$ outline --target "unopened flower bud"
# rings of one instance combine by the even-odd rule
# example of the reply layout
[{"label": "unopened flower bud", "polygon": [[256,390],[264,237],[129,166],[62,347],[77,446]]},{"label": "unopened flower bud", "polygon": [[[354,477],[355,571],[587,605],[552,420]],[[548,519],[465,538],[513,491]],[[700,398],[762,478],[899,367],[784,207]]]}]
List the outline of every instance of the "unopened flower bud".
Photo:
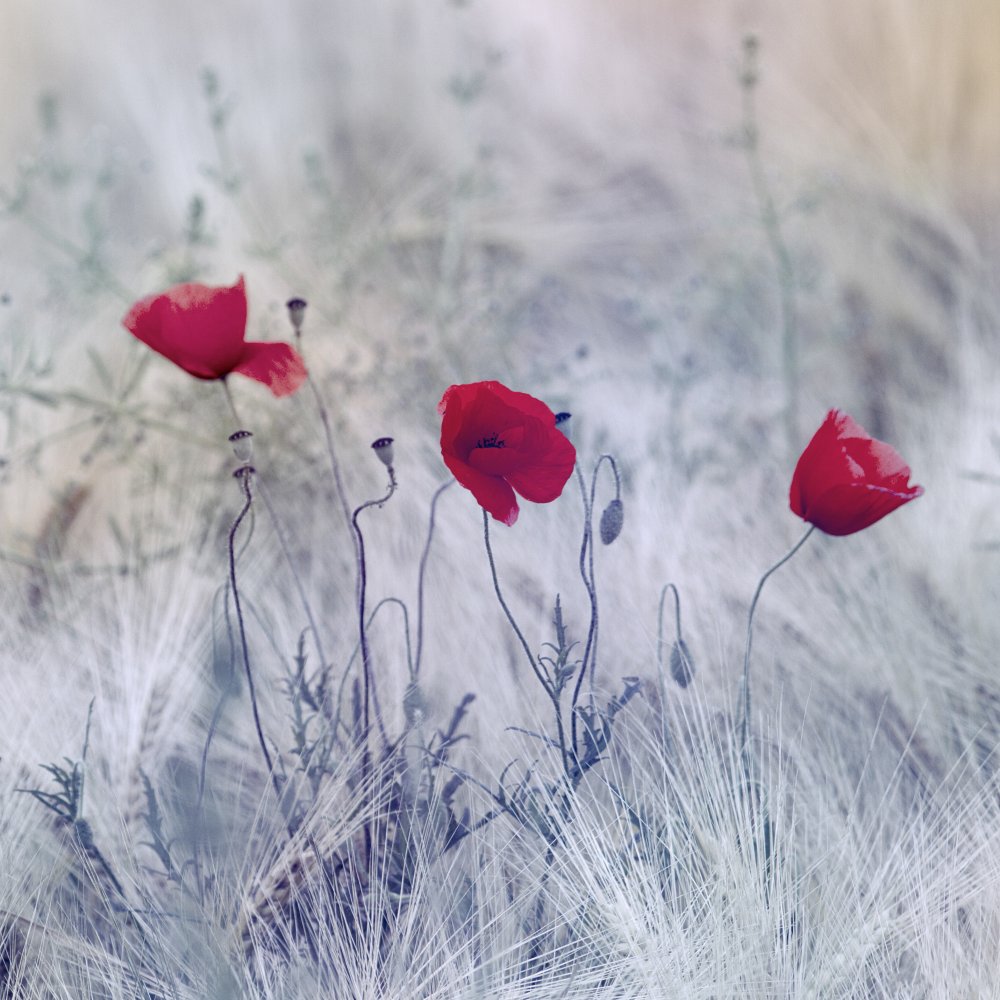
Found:
[{"label": "unopened flower bud", "polygon": [[619,535],[623,526],[624,510],[622,501],[618,497],[609,503],[602,513],[599,526],[601,541],[606,545],[610,545]]},{"label": "unopened flower bud", "polygon": [[694,677],[694,667],[690,652],[685,641],[681,639],[672,646],[670,661],[670,672],[675,682],[682,688],[686,688]]},{"label": "unopened flower bud", "polygon": [[[571,419],[572,413],[565,411],[560,411],[554,415],[554,421],[556,426],[564,425]],[[568,428],[564,427],[564,431]]]},{"label": "unopened flower bud", "polygon": [[242,429],[236,431],[229,436],[229,440],[232,445],[235,456],[238,460],[245,463],[250,461],[253,456],[252,432]]},{"label": "unopened flower bud", "polygon": [[389,437],[381,437],[373,442],[371,446],[379,460],[385,465],[390,468],[392,467],[394,458],[393,445],[394,438]]},{"label": "unopened flower bud", "polygon": [[290,321],[296,334],[300,333],[304,320],[305,311],[307,306],[307,301],[299,297],[295,297],[288,300],[286,304],[288,311]]}]

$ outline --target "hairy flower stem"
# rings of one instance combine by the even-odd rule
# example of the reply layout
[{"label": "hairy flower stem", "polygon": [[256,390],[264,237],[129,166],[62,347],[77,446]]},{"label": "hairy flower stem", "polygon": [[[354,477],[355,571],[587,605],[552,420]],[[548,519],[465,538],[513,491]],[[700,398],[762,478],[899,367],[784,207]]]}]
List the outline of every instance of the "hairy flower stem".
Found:
[{"label": "hairy flower stem", "polygon": [[[358,586],[357,590],[359,641],[362,653],[363,677],[363,716],[360,737],[363,741],[362,773],[363,795],[367,797],[371,768],[369,739],[370,733],[371,670],[370,655],[366,634],[365,611],[367,576],[363,534],[357,521],[361,512],[373,506],[382,507],[395,492],[397,485],[393,467],[388,466],[389,486],[383,497],[365,502],[355,509],[350,519],[356,539],[356,550],[358,558]],[[366,817],[365,828],[366,855],[371,866],[373,861],[370,817]],[[376,714],[378,724],[384,743],[388,742],[380,710],[376,700]]]},{"label": "hairy flower stem", "polygon": [[500,586],[489,534],[489,515],[484,508],[483,515],[485,548],[487,553],[495,592],[502,609],[519,640],[532,669],[552,704],[557,730],[562,765],[567,779],[571,779],[572,765],[575,752],[567,745],[558,693],[534,657],[526,640],[503,596]]},{"label": "hairy flower stem", "polygon": [[252,472],[248,466],[238,472],[238,476],[245,498],[244,505],[234,521],[228,536],[229,570],[229,577],[240,639],[241,649],[257,736],[274,792],[280,807],[282,797],[279,783],[263,732],[250,662],[245,625],[237,583],[236,570],[235,537],[241,524],[252,505],[252,492],[250,483]]},{"label": "hairy flower stem", "polygon": [[411,679],[416,680],[419,675],[423,645],[424,599],[424,593],[425,573],[435,527],[436,508],[438,501],[445,490],[457,481],[453,477],[440,486],[435,492],[431,500],[428,531],[425,544],[420,561],[418,575],[417,620],[416,652]]},{"label": "hairy flower stem", "polygon": [[755,610],[764,585],[771,575],[794,556],[814,531],[816,527],[811,524],[796,544],[776,563],[767,570],[759,581],[749,609],[742,686],[742,708],[739,743],[741,755],[746,759],[749,735],[750,699],[749,671],[752,641],[752,628]]},{"label": "hairy flower stem", "polygon": [[598,602],[594,567],[593,524],[593,512],[596,496],[597,477],[602,464],[607,460],[614,475],[616,499],[620,499],[621,484],[616,462],[611,454],[602,454],[594,465],[589,494],[578,462],[574,467],[584,507],[584,529],[579,560],[580,573],[589,597],[591,606],[591,615],[587,638],[574,689],[571,705],[571,734],[574,756],[578,749],[577,706],[584,679],[589,670],[591,696],[593,692],[596,667],[599,620]]},{"label": "hairy flower stem", "polygon": [[782,333],[782,370],[785,392],[785,425],[787,445],[790,455],[794,455],[798,440],[799,382],[798,338],[796,324],[795,281],[791,254],[782,232],[780,218],[771,189],[768,183],[760,153],[759,130],[754,96],[758,80],[757,56],[758,42],[755,36],[748,36],[744,41],[744,65],[741,77],[743,96],[743,143],[762,227],[777,270]]}]

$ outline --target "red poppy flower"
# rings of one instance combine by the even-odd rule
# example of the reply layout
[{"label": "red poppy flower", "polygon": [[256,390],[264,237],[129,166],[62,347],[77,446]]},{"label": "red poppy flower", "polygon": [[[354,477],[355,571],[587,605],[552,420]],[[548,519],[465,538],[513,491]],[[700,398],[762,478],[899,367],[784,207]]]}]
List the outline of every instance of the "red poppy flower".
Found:
[{"label": "red poppy flower", "polygon": [[207,380],[223,378],[234,371],[265,384],[275,396],[287,395],[296,391],[307,376],[302,358],[286,343],[246,342],[247,302],[244,280],[241,276],[232,287],[213,287],[195,283],[179,284],[163,293],[150,296],[137,302],[123,319],[123,325],[141,341],[195,377]]},{"label": "red poppy flower", "polygon": [[538,503],[551,502],[560,495],[573,469],[576,457],[575,447],[555,425],[555,415],[544,403],[525,393],[513,391],[495,380],[452,386],[443,395],[437,411],[442,414],[441,449],[444,462],[457,479],[495,519],[509,525],[515,524],[519,511],[515,491],[527,500]]},{"label": "red poppy flower", "polygon": [[838,410],[831,410],[799,459],[791,482],[790,505],[793,512],[830,535],[847,535],[866,528],[904,504],[922,495],[923,487],[909,484],[911,471],[898,453],[889,445],[871,437],[848,415]]}]

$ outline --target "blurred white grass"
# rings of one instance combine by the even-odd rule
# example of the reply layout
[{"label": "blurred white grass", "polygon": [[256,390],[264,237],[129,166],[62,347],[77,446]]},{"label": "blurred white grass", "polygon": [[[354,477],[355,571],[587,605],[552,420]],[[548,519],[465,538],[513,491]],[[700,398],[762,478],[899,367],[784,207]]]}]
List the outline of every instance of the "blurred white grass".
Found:
[{"label": "blurred white grass", "polygon": [[[995,486],[962,473],[997,473],[996,341],[1000,10],[990,3],[783,4],[388,2],[174,4],[170,16],[116,0],[88,7],[9,0],[2,14],[0,184],[16,193],[19,170],[33,177],[28,205],[2,222],[0,333],[6,377],[6,481],[0,488],[0,548],[48,570],[4,562],[0,776],[0,981],[11,996],[135,996],[137,970],[114,948],[126,916],[101,903],[77,848],[19,788],[46,786],[39,764],[79,756],[88,702],[95,697],[84,814],[135,905],[151,910],[159,996],[322,995],[427,997],[996,996],[1000,846],[994,768],[999,719]],[[69,400],[47,407],[20,390],[110,397],[86,351],[97,350],[119,389],[143,355],[118,324],[131,298],[189,276],[220,283],[247,274],[253,336],[286,337],[285,297],[310,299],[305,349],[330,403],[355,503],[383,486],[367,442],[385,432],[397,438],[400,495],[365,519],[373,603],[391,592],[413,603],[428,500],[445,473],[436,454],[434,405],[449,382],[496,377],[574,412],[573,432],[586,471],[602,449],[618,456],[626,476],[624,535],[597,555],[601,606],[600,683],[639,674],[646,702],[630,704],[611,758],[586,779],[566,841],[547,865],[543,841],[504,816],[422,871],[387,941],[352,939],[339,916],[325,922],[319,962],[305,950],[278,958],[283,912],[241,925],[231,919],[268,885],[276,823],[242,695],[231,699],[212,747],[208,791],[220,909],[191,905],[151,874],[140,767],[163,795],[166,816],[182,830],[208,722],[215,708],[212,604],[225,572],[225,533],[240,498],[222,442],[232,428],[219,392],[152,358],[130,403],[148,421],[141,441],[133,412],[90,454],[98,428],[33,445],[101,408]],[[767,585],[759,611],[754,658],[755,709],[777,859],[766,873],[723,751],[738,678],[747,603],[757,578],[796,538],[786,494],[793,459],[782,439],[777,287],[738,139],[742,36],[760,34],[760,147],[796,270],[804,444],[828,406],[841,405],[905,454],[927,495],[881,524],[851,539],[817,538]],[[424,689],[432,725],[443,725],[462,692],[475,691],[461,765],[489,785],[515,756],[527,768],[540,749],[504,727],[549,725],[490,590],[478,508],[456,487],[443,496],[429,570]],[[338,670],[354,649],[348,540],[333,505],[318,424],[306,395],[279,402],[248,382],[233,386]],[[504,590],[534,645],[546,640],[556,591],[573,638],[585,637],[588,604],[577,573],[580,503],[571,481],[564,498],[493,534]],[[262,505],[241,569],[266,730],[281,744],[288,708],[278,685],[306,621]],[[677,582],[698,674],[689,691],[668,687],[673,753],[663,751],[656,661],[656,601],[663,582]],[[387,712],[398,719],[404,683],[398,614],[387,608],[371,632]],[[344,838],[344,805],[320,807],[310,822],[331,844]],[[215,146],[204,69],[216,73],[226,144]],[[170,550],[141,573],[82,573]],[[45,131],[36,109],[46,93],[59,126]],[[31,374],[29,352],[53,373]],[[470,792],[474,817],[490,803]]]}]

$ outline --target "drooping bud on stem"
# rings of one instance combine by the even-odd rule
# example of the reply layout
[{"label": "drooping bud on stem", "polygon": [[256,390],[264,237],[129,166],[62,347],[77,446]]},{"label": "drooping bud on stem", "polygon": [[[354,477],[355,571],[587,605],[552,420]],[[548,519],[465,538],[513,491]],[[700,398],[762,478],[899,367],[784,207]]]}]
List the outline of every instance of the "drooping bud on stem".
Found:
[{"label": "drooping bud on stem", "polygon": [[682,688],[686,688],[694,677],[694,665],[687,645],[683,639],[679,639],[673,645],[670,658],[670,669],[671,675],[677,684]]},{"label": "drooping bud on stem", "polygon": [[248,430],[242,429],[236,431],[229,436],[229,440],[232,445],[235,456],[239,461],[246,463],[252,459],[253,455],[253,434]]},{"label": "drooping bud on stem", "polygon": [[619,498],[614,498],[606,507],[601,516],[599,528],[601,540],[604,545],[609,545],[616,540],[620,533],[623,525],[624,512],[623,503]]}]

